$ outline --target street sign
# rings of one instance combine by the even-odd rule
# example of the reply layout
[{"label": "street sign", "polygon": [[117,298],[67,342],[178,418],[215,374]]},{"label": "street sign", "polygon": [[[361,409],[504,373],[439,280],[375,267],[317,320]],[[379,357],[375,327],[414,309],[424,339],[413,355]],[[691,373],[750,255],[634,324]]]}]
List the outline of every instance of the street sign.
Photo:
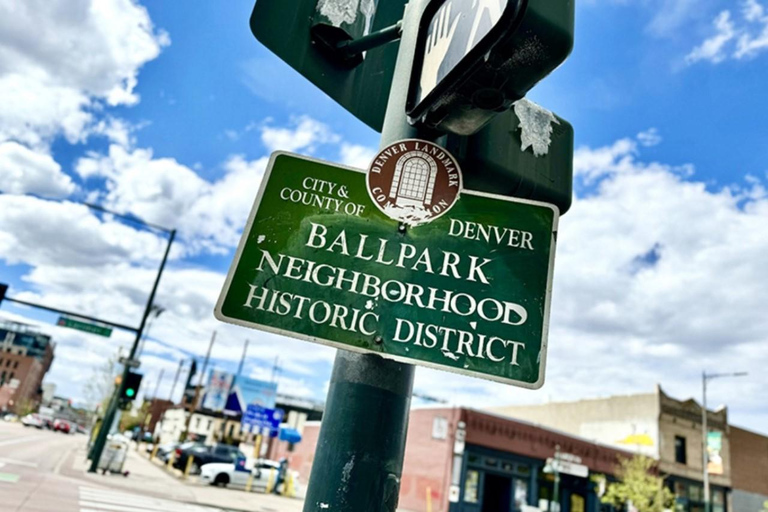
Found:
[{"label": "street sign", "polygon": [[588,466],[567,461],[559,458],[548,458],[546,461],[546,465],[553,471],[555,471],[561,474],[566,474],[582,478],[587,478],[589,474]]},{"label": "street sign", "polygon": [[274,153],[270,162],[215,310],[216,317],[223,321],[354,351],[378,354],[386,358],[466,374],[529,388],[539,388],[544,380],[552,273],[558,211],[550,205],[464,190],[448,213],[418,227],[407,227],[389,218],[374,205],[366,187],[365,172],[286,153]]},{"label": "street sign", "polygon": [[139,368],[140,366],[140,361],[137,359],[129,359],[123,356],[121,356],[118,362],[121,364],[130,368]]},{"label": "street sign", "polygon": [[375,130],[381,131],[393,75],[398,43],[389,44],[367,51],[362,63],[352,68],[335,61],[333,57],[323,52],[324,45],[319,43],[333,37],[339,40],[357,38],[394,25],[402,19],[406,0],[373,1],[368,0],[257,0],[250,21],[251,29],[256,39],[356,117]]},{"label": "street sign", "polygon": [[573,46],[574,20],[574,0],[444,0],[432,2],[427,8],[422,18],[407,106],[408,116],[432,128],[461,135],[472,135],[498,113],[507,109],[566,59]]},{"label": "street sign", "polygon": [[85,322],[62,316],[57,320],[57,325],[63,327],[74,329],[93,334],[106,337],[110,337],[112,332],[112,328],[91,323]]},{"label": "street sign", "polygon": [[257,405],[249,404],[242,416],[241,423],[244,428],[248,428],[249,430],[258,429],[259,431],[263,429],[269,429],[271,437],[278,436],[280,425],[284,416],[284,412],[279,409],[270,409],[261,407]]}]

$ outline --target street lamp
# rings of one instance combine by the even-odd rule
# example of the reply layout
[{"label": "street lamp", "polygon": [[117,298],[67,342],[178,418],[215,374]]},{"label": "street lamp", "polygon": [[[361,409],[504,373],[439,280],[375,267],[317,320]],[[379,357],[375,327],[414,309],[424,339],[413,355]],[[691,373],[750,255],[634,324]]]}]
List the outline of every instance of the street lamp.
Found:
[{"label": "street lamp", "polygon": [[746,376],[747,372],[722,373],[714,374],[708,374],[703,370],[702,375],[702,447],[703,477],[705,512],[711,512],[709,476],[708,475],[708,437],[707,414],[707,382],[717,378]]}]

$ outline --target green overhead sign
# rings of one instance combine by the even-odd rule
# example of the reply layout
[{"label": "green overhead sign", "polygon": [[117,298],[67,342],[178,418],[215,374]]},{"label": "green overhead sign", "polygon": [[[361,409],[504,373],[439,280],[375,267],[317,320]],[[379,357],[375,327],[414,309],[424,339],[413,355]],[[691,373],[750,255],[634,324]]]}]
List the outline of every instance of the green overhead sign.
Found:
[{"label": "green overhead sign", "polygon": [[57,325],[63,327],[74,329],[101,336],[110,337],[112,332],[112,328],[85,322],[62,316],[58,320]]},{"label": "green overhead sign", "polygon": [[546,355],[549,309],[558,212],[550,205],[464,190],[450,211],[426,224],[408,228],[389,218],[375,206],[366,188],[366,175],[361,171],[286,153],[273,154],[216,307],[216,318],[228,322],[336,347],[531,388],[543,385]]}]

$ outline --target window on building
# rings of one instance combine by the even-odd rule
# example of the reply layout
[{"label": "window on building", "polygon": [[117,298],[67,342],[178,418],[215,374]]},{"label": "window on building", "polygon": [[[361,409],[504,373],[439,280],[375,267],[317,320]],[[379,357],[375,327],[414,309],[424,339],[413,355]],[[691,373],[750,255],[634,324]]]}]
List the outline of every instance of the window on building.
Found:
[{"label": "window on building", "polygon": [[15,369],[17,369],[19,365],[19,361],[15,361],[13,367]]},{"label": "window on building", "polygon": [[464,501],[467,503],[479,503],[479,496],[478,492],[479,486],[479,472],[475,470],[468,470],[466,473],[465,485],[464,494]]},{"label": "window on building", "polygon": [[9,376],[9,380],[13,380],[15,375],[14,372],[11,372]]},{"label": "window on building", "polygon": [[199,430],[201,422],[201,418],[196,418],[196,424],[195,429],[198,430]]},{"label": "window on building", "polygon": [[683,464],[687,464],[687,460],[686,441],[685,437],[681,436],[675,436],[675,462]]},{"label": "window on building", "polygon": [[702,486],[696,484],[692,484],[689,488],[689,498],[693,501],[703,501],[703,490]]}]

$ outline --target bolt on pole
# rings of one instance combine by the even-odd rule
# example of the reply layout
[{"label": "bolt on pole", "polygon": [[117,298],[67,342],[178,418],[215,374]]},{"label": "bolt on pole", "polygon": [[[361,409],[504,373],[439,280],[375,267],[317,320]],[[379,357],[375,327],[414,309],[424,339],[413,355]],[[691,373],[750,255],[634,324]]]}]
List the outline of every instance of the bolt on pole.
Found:
[{"label": "bolt on pole", "polygon": [[[342,512],[394,512],[397,507],[403,463],[414,372],[414,366],[384,359],[376,355],[362,354],[339,350],[336,357],[315,457],[304,506],[304,512],[323,512],[327,510]],[[398,140],[427,137],[408,123],[405,112],[408,87],[411,77],[420,20],[429,0],[413,0],[406,7],[399,50],[383,128],[380,146],[384,147]]]}]

